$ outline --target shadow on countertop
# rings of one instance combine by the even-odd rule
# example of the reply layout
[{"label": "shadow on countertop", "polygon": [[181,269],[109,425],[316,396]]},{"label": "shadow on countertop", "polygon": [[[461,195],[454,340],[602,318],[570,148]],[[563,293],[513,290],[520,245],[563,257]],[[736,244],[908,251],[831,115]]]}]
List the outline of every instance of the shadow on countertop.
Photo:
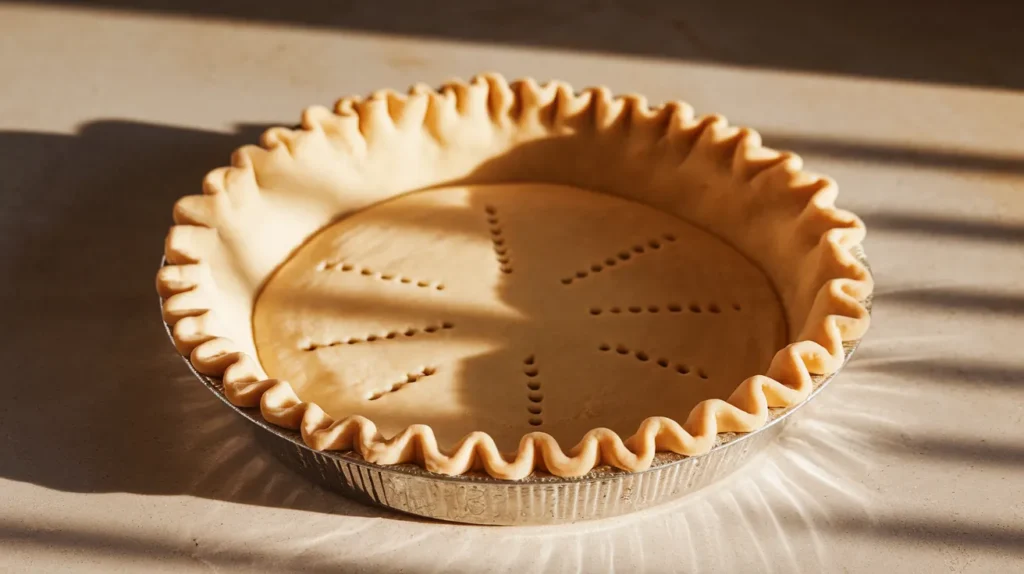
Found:
[{"label": "shadow on countertop", "polygon": [[76,135],[0,132],[0,173],[4,173],[0,213],[3,228],[0,295],[4,312],[5,342],[0,351],[8,374],[0,384],[5,399],[0,405],[0,477],[72,492],[127,492],[163,495],[191,495],[234,502],[377,517],[382,512],[351,502],[311,486],[262,450],[253,439],[254,427],[223,406],[187,371],[162,328],[154,282],[173,203],[180,196],[197,192],[205,172],[227,161],[233,148],[257,140],[261,127],[249,126],[230,134],[117,121],[100,121],[83,126]]},{"label": "shadow on countertop", "polygon": [[[234,148],[256,141],[264,126],[243,126],[232,134],[103,119],[85,125],[74,135],[0,131],[0,173],[4,173],[4,192],[0,198],[0,222],[5,230],[0,260],[3,278],[0,290],[10,342],[0,348],[5,366],[16,375],[1,383],[7,400],[0,404],[0,436],[4,437],[0,476],[76,492],[126,491],[153,494],[188,494],[271,505],[307,485],[256,447],[247,424],[224,407],[188,373],[162,330],[153,281],[174,201],[183,195],[198,192],[204,173],[226,162]],[[1019,317],[1024,305],[1020,298],[930,290],[885,295],[900,304],[991,310]],[[1021,231],[995,222],[971,222],[966,233],[983,237],[995,228],[996,239],[1016,241]],[[985,376],[1001,385],[1015,385],[1020,372],[979,365]],[[929,231],[964,233],[956,221],[928,227]],[[915,232],[915,223],[882,221],[895,231]],[[796,135],[786,140],[798,148],[814,148]],[[933,369],[962,378],[963,363],[955,369]],[[239,488],[239,476],[259,489]],[[332,506],[324,497],[308,508]],[[925,150],[896,156],[920,158]],[[886,369],[918,367],[890,365]]]},{"label": "shadow on countertop", "polygon": [[870,0],[866,2],[798,0],[784,4],[746,0],[726,6],[694,0],[571,0],[556,2],[525,0],[347,2],[324,0],[297,0],[288,3],[230,0],[42,0],[37,3],[158,15],[386,34],[485,43],[662,58],[760,68],[1024,90],[1024,69],[1017,60],[1024,51],[1024,37],[1017,28],[1024,19],[1024,4],[1017,2],[985,2],[970,4],[949,0],[935,0],[923,8],[919,2]]},{"label": "shadow on countertop", "polygon": [[[88,493],[127,492],[148,495],[188,495],[245,504],[360,516],[398,518],[393,514],[354,503],[312,486],[258,447],[251,426],[227,409],[188,373],[163,331],[152,281],[175,199],[198,190],[204,173],[225,162],[235,147],[256,141],[263,126],[245,126],[230,134],[105,119],[84,125],[73,135],[0,131],[0,173],[4,174],[0,206],[0,226],[4,231],[0,253],[0,295],[8,338],[0,349],[8,374],[0,384],[5,399],[0,406],[0,477],[63,491]],[[1024,547],[1024,532],[942,522],[876,524],[838,518],[832,528],[865,536],[895,536],[1018,552]],[[162,541],[63,529],[59,532],[29,530],[0,521],[0,539],[32,544],[98,548],[117,554],[187,559],[178,547]],[[1002,466],[1017,466],[1021,452],[1013,445],[994,444],[989,450],[933,441],[924,445],[929,454]],[[1019,386],[1020,369],[978,365],[972,372],[991,386]],[[989,307],[974,300],[925,298],[925,305]],[[227,560],[259,559],[259,552],[244,555],[220,554]],[[1015,299],[1001,303],[1016,315],[1020,302]],[[944,381],[964,383],[964,375],[951,373]],[[890,365],[886,369],[895,373],[919,367]],[[954,372],[937,365],[935,373]]]}]

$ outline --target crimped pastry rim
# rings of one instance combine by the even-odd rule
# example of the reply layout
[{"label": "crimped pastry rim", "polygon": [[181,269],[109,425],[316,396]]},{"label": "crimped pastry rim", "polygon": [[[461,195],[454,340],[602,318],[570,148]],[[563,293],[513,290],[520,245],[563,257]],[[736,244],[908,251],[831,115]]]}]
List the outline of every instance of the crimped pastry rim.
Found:
[{"label": "crimped pastry rim", "polygon": [[[716,443],[705,454],[689,456],[658,452],[650,467],[630,474],[642,474],[664,467],[699,458],[716,450],[733,446],[777,424],[783,424],[789,416],[808,403],[827,387],[839,373],[838,370],[830,375],[815,375],[814,387],[805,400],[787,407],[770,407],[766,424],[755,431],[740,433],[719,433]],[[300,433],[268,422],[259,414],[252,413],[253,408],[236,406],[226,397],[222,383],[218,384],[219,380],[203,374],[196,370],[189,357],[180,356],[191,372],[225,404],[261,428],[294,444],[299,448],[311,448],[304,443]],[[627,471],[598,466],[584,475],[572,477],[561,477],[553,475],[535,473],[516,482],[523,483],[535,482],[547,485],[571,484],[583,481],[607,479]],[[410,473],[420,476],[429,476],[431,480],[462,482],[492,481],[499,485],[503,481],[473,470],[458,475],[430,474],[420,465],[413,463],[402,463],[388,466],[393,472]],[[327,457],[350,455],[343,458],[345,463],[380,468],[381,466],[367,461],[353,451],[313,451]],[[859,347],[861,339],[844,342],[847,363]],[[870,270],[866,255],[858,245],[856,254]],[[171,326],[164,322],[166,334],[173,344],[174,340]],[[166,258],[161,258],[159,269],[167,265]],[[871,298],[864,302],[867,309],[871,311]],[[163,306],[164,298],[159,296],[159,306]]]},{"label": "crimped pastry rim", "polygon": [[[414,86],[396,114],[391,106],[402,97],[392,92],[378,92],[366,100],[342,99],[334,112],[314,107],[306,111],[300,131],[273,128],[263,135],[263,148],[243,147],[234,154],[232,167],[213,171],[204,182],[205,195],[184,197],[175,207],[176,224],[168,235],[164,254],[170,264],[158,272],[157,288],[164,301],[164,316],[179,350],[204,375],[222,378],[227,399],[238,407],[259,406],[265,421],[300,431],[306,444],[317,450],[354,450],[372,464],[415,462],[431,472],[458,475],[476,467],[499,479],[522,479],[538,467],[558,477],[579,477],[602,463],[632,472],[648,469],[657,451],[694,456],[712,449],[720,432],[748,432],[764,426],[770,409],[802,403],[813,387],[811,373],[832,374],[844,361],[843,342],[859,339],[869,326],[869,314],[864,302],[873,290],[869,271],[848,252],[862,241],[865,227],[854,215],[834,208],[836,185],[829,179],[806,174],[798,157],[763,148],[755,131],[729,127],[722,116],[693,117],[692,108],[678,101],[651,110],[640,96],[611,97],[606,89],[596,88],[577,93],[557,81],[541,86],[529,79],[509,84],[498,74],[476,76],[470,83],[452,82],[437,90]],[[329,153],[314,147],[323,140],[337,148],[335,138],[349,146],[344,153],[369,155],[374,130],[405,130],[403,110],[423,108],[422,130],[440,142],[464,132],[476,137],[475,126],[461,114],[483,114],[495,123],[512,118],[510,151],[522,143],[518,135],[551,128],[537,139],[556,139],[555,123],[568,117],[553,115],[547,128],[539,118],[547,105],[558,113],[560,103],[592,123],[594,141],[624,124],[623,143],[668,116],[660,141],[673,133],[689,134],[694,140],[679,161],[699,157],[699,169],[715,170],[724,161],[730,183],[764,193],[783,191],[783,201],[803,200],[793,236],[811,225],[816,243],[805,252],[797,251],[797,267],[811,265],[813,302],[797,301],[807,307],[806,322],[789,328],[797,339],[778,351],[767,373],[743,380],[727,401],[708,399],[696,405],[683,425],[664,417],[648,417],[626,441],[608,429],[591,429],[567,454],[552,436],[537,431],[524,435],[513,458],[499,452],[490,436],[480,431],[468,434],[454,448],[442,453],[429,426],[415,425],[385,441],[372,421],[358,415],[335,421],[314,403],[302,403],[288,382],[268,378],[241,337],[229,338],[234,327],[218,324],[217,313],[226,308],[224,290],[213,280],[234,233],[245,234],[217,215],[222,203],[246,205],[247,197],[273,189],[268,177],[285,162],[279,157],[324,159]],[[816,288],[818,275],[831,266],[838,270]],[[352,143],[366,131],[361,150]],[[525,117],[540,123],[527,127]]]}]

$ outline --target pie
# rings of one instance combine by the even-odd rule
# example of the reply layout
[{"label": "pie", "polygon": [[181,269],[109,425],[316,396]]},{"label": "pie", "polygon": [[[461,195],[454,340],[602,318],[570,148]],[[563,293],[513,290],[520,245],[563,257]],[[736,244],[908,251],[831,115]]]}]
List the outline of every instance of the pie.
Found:
[{"label": "pie", "polygon": [[416,463],[433,472],[456,475],[479,469],[499,479],[520,479],[538,470],[562,477],[582,476],[600,464],[631,471],[646,470],[659,450],[694,456],[710,450],[721,432],[750,432],[765,424],[770,408],[797,405],[813,389],[812,375],[834,373],[844,361],[844,342],[860,338],[869,326],[870,273],[855,254],[866,232],[857,216],[834,207],[837,189],[832,179],[807,173],[797,156],[764,148],[754,130],[732,127],[719,115],[698,117],[681,101],[650,108],[641,96],[614,97],[605,87],[574,92],[566,83],[512,82],[491,74],[433,89],[415,85],[405,96],[388,90],[306,110],[297,129],[269,129],[259,145],[237,149],[230,166],[209,173],[201,195],[185,196],[176,205],[157,285],[177,348],[202,374],[222,378],[227,399],[241,407],[258,407],[267,422],[300,431],[306,444],[317,450],[353,450],[373,464]]}]

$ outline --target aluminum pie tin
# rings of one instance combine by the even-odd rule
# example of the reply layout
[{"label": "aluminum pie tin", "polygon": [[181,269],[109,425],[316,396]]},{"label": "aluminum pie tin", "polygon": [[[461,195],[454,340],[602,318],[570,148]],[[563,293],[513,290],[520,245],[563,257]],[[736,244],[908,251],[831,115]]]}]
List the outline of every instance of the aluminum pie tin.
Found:
[{"label": "aluminum pie tin", "polygon": [[[688,456],[667,452],[657,453],[649,470],[630,472],[602,465],[581,477],[564,478],[538,472],[518,481],[496,479],[478,470],[454,477],[433,473],[413,464],[381,465],[368,462],[354,452],[327,452],[313,450],[304,443],[299,432],[272,425],[263,419],[258,408],[239,408],[226,399],[221,379],[198,373],[187,356],[182,357],[190,370],[210,391],[235,412],[258,427],[255,434],[259,443],[280,460],[311,481],[352,499],[418,516],[452,522],[486,525],[551,525],[613,517],[646,509],[683,497],[731,474],[772,443],[790,422],[797,411],[818,396],[845,366],[859,344],[859,340],[844,343],[845,358],[842,367],[829,376],[813,376],[813,389],[805,400],[791,407],[770,409],[767,423],[759,429],[748,433],[719,433],[714,447],[704,455]],[[859,246],[854,253],[867,266],[867,260]],[[170,326],[165,323],[165,330],[172,339]]]}]

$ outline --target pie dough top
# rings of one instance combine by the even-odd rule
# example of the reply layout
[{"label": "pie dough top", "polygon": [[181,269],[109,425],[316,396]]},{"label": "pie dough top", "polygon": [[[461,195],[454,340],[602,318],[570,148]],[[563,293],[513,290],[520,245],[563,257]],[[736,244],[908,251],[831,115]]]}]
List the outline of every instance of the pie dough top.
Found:
[{"label": "pie dough top", "polygon": [[[606,87],[577,91],[562,82],[508,81],[492,73],[433,89],[418,84],[405,95],[387,91],[306,110],[297,129],[272,128],[254,145],[236,150],[230,167],[215,169],[203,181],[203,193],[178,200],[156,284],[176,346],[200,373],[222,379],[226,398],[239,407],[257,407],[269,423],[300,431],[306,444],[318,450],[353,450],[373,464],[414,462],[438,473],[459,474],[478,468],[497,478],[518,479],[540,469],[562,477],[583,475],[600,463],[635,472],[648,468],[659,450],[694,456],[712,449],[720,432],[747,432],[765,425],[770,408],[796,405],[813,390],[812,374],[833,374],[845,360],[844,342],[860,338],[869,326],[870,271],[851,253],[865,237],[864,225],[854,214],[836,208],[837,183],[804,170],[800,157],[764,147],[756,131],[730,126],[721,115],[698,116],[682,101],[651,107],[641,95],[614,96]],[[690,372],[671,374],[678,363]]]},{"label": "pie dough top", "polygon": [[604,427],[627,436],[651,415],[683,420],[698,403],[709,398],[727,399],[742,381],[765,370],[786,339],[785,323],[774,291],[759,270],[721,240],[673,216],[634,202],[550,183],[451,187],[409,194],[345,218],[313,237],[270,280],[255,304],[254,329],[258,357],[268,375],[290,381],[301,400],[315,403],[336,419],[358,414],[373,420],[384,437],[393,437],[412,424],[429,424],[442,448],[450,448],[472,431],[488,432],[502,451],[514,451],[524,434],[540,430],[572,445],[593,428]]}]

